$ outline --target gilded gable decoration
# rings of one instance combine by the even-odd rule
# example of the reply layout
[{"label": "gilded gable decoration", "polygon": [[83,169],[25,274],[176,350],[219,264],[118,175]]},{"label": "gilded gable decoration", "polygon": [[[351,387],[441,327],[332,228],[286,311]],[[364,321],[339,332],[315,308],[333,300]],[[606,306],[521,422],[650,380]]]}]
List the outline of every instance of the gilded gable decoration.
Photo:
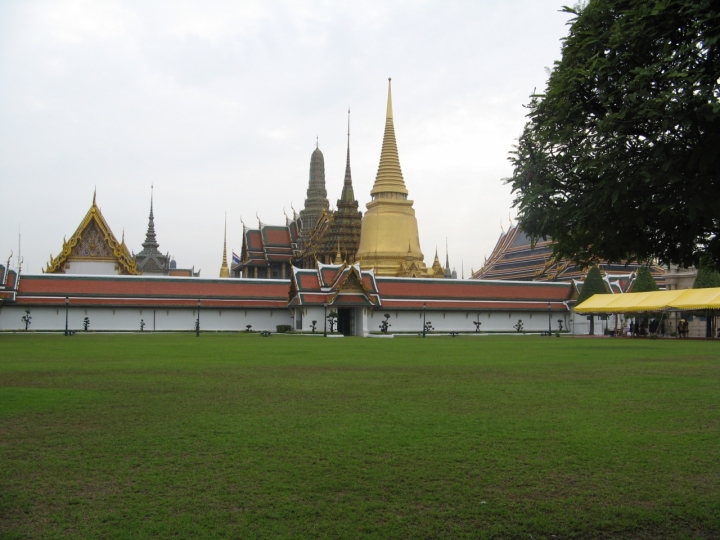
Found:
[{"label": "gilded gable decoration", "polygon": [[118,274],[133,275],[138,275],[136,264],[125,244],[124,239],[120,242],[115,237],[96,203],[96,198],[94,193],[92,205],[76,230],[69,240],[64,239],[61,253],[55,257],[51,256],[44,273],[65,273],[65,265],[75,260],[82,261],[114,262]]}]

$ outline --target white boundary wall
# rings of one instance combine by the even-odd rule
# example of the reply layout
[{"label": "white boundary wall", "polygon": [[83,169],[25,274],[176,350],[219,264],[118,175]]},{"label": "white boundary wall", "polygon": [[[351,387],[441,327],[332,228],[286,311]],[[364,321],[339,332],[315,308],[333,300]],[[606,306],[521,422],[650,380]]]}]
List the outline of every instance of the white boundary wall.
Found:
[{"label": "white boundary wall", "polygon": [[[476,327],[474,321],[480,321],[480,332],[516,332],[517,320],[522,320],[524,332],[548,332],[548,312],[488,311],[434,311],[427,310],[425,314],[426,321],[431,323],[434,332],[474,332]],[[423,310],[393,310],[380,307],[371,310],[366,308],[355,308],[355,335],[367,336],[371,332],[380,332],[380,325],[385,319],[384,315],[389,313],[390,333],[422,332],[423,324]],[[310,333],[313,320],[317,321],[316,332],[323,333],[325,312],[324,307],[310,306],[295,309],[296,323],[301,320],[297,314],[302,311],[301,323],[293,327]],[[563,330],[567,331],[571,313],[553,311],[550,315],[551,326],[553,333],[559,329],[558,320],[563,321]],[[328,306],[327,313],[334,309]]]},{"label": "white boundary wall", "polygon": [[[434,332],[474,332],[476,327],[473,321],[480,321],[480,332],[515,332],[517,323],[521,319],[524,332],[548,332],[548,313],[538,312],[503,311],[432,311],[428,310],[425,314],[426,322],[431,322]],[[423,310],[413,311],[401,311],[385,310],[381,308],[374,310],[369,314],[367,324],[370,331],[374,332],[379,331],[380,324],[385,320],[384,314],[389,314],[390,332],[422,332],[423,322]],[[558,319],[563,321],[563,329],[566,330],[570,313],[551,312],[550,317],[552,332],[558,331]]]},{"label": "white boundary wall", "polygon": [[[68,328],[74,331],[82,331],[84,318],[89,317],[91,331],[140,331],[140,320],[145,322],[145,331],[194,331],[198,310],[183,308],[158,309],[138,308],[76,307],[70,306],[68,310]],[[249,323],[254,331],[267,331],[276,332],[276,325],[293,325],[292,313],[287,309],[228,309],[200,308],[200,326],[202,331],[244,331]],[[0,331],[17,330],[24,330],[25,324],[21,321],[26,309],[30,309],[31,321],[28,329],[36,331],[65,331],[65,306],[52,307],[0,306]]]},{"label": "white boundary wall", "polygon": [[[139,331],[141,319],[145,322],[145,331],[194,331],[197,314],[197,309],[181,308],[157,309],[148,308],[70,307],[68,311],[68,326],[70,330],[82,331],[84,317],[90,318],[90,331]],[[277,325],[288,325],[300,331],[310,332],[312,321],[317,321],[316,332],[324,332],[324,307],[312,306],[290,310],[286,308],[270,309],[230,309],[200,308],[200,326],[202,331],[244,331],[249,323],[254,331],[276,331]],[[480,332],[514,332],[518,320],[522,320],[524,332],[546,332],[548,328],[548,314],[540,312],[496,311],[429,311],[425,313],[426,321],[431,323],[435,332],[475,332],[474,321],[480,320]],[[367,336],[371,332],[379,332],[385,313],[390,315],[390,333],[403,332],[422,332],[423,310],[391,310],[380,307],[372,310],[365,308],[355,308],[355,335]],[[49,307],[15,306],[7,305],[0,306],[0,331],[13,331],[24,330],[22,319],[26,309],[30,309],[31,321],[29,329],[35,331],[65,331],[65,306]],[[585,330],[580,317],[576,315],[574,328],[568,328],[571,313],[551,312],[551,325],[553,333],[558,330],[558,320],[563,320],[563,330]],[[600,334],[604,325],[597,321],[596,329]],[[302,316],[295,319],[302,311]]]}]

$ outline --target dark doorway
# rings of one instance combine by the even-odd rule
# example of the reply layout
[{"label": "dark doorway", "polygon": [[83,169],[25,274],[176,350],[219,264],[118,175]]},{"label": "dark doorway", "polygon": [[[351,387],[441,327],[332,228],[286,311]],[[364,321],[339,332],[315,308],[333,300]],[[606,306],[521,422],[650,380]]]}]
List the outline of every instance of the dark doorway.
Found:
[{"label": "dark doorway", "polygon": [[354,327],[354,310],[350,308],[339,308],[338,311],[338,331],[345,336],[352,336]]}]

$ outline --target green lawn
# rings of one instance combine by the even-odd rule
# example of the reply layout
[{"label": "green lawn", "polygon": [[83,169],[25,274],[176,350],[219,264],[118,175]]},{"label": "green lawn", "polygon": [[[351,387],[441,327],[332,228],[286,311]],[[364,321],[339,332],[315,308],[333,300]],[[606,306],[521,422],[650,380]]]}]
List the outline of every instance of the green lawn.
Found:
[{"label": "green lawn", "polygon": [[505,337],[346,339],[246,335],[77,335],[72,337],[0,334],[0,538],[138,538],[142,537],[243,538],[711,538],[720,538],[720,343],[698,341]]}]

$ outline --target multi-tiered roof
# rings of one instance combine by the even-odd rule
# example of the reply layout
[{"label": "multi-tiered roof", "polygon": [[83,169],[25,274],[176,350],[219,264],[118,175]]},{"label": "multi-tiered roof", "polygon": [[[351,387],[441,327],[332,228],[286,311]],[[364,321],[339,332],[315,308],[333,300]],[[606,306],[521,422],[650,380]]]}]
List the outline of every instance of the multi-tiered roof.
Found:
[{"label": "multi-tiered roof", "polygon": [[[553,256],[553,248],[551,239],[538,241],[534,247],[527,236],[518,225],[511,225],[509,229],[501,234],[489,258],[487,258],[482,268],[472,274],[472,279],[485,280],[549,281],[574,282],[581,287],[587,270],[577,266],[567,259],[556,260]],[[598,266],[612,292],[627,292],[631,287],[640,264],[634,263],[609,263],[601,260]],[[651,273],[660,286],[664,286],[665,269],[658,265],[649,265]]]}]

